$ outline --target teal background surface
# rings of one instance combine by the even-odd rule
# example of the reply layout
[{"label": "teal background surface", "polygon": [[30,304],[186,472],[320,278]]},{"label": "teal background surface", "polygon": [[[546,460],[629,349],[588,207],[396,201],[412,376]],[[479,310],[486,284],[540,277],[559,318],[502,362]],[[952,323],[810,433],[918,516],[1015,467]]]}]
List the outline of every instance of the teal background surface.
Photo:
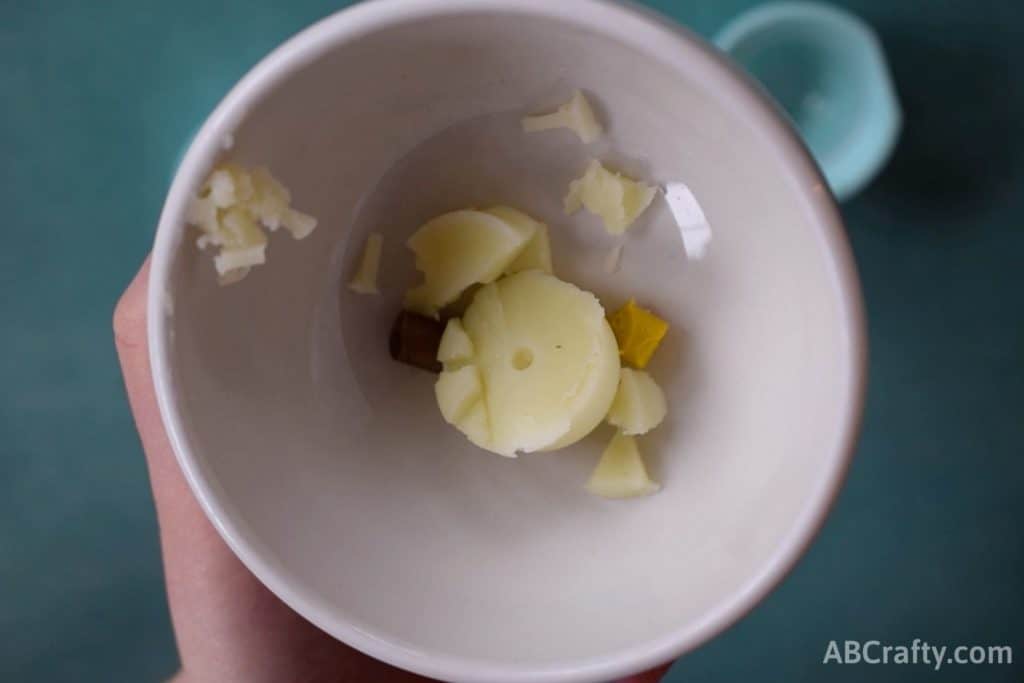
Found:
[{"label": "teal background surface", "polygon": [[[789,578],[745,620],[675,665],[668,681],[1021,681],[1024,677],[1024,145],[1024,10],[1019,0],[937,0],[929,3],[853,0],[842,3],[870,21],[885,43],[906,117],[906,130],[890,166],[868,190],[843,208],[863,279],[870,324],[870,385],[863,438],[846,486],[820,536]],[[337,0],[226,0],[0,0],[0,213],[6,220],[0,266],[0,681],[158,681],[175,671],[177,660],[164,597],[154,515],[143,460],[118,376],[110,329],[112,306],[147,251],[176,156],[191,132],[238,77],[282,39],[346,4]],[[1016,649],[1013,666],[823,666],[829,639],[874,639],[901,645],[916,637],[937,644],[1011,644]],[[708,36],[752,2],[745,0],[661,0],[648,3]]]}]

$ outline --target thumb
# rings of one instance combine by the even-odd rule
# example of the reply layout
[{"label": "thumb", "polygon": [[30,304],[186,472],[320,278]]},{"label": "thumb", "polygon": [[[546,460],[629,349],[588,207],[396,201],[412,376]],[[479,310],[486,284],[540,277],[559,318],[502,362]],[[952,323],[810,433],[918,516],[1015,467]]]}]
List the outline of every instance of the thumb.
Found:
[{"label": "thumb", "polygon": [[113,320],[114,340],[132,413],[141,439],[146,458],[158,514],[164,528],[165,517],[181,515],[202,517],[202,513],[194,499],[178,466],[163,426],[153,386],[147,339],[147,301],[150,261],[148,257],[116,305]]}]

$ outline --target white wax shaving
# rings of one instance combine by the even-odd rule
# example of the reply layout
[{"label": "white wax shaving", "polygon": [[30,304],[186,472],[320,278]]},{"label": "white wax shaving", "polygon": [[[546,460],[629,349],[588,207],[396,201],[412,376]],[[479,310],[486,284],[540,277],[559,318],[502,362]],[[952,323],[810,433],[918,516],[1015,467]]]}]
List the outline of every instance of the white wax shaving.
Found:
[{"label": "white wax shaving", "polygon": [[258,244],[253,246],[229,249],[222,249],[220,253],[214,257],[215,266],[219,274],[224,275],[231,271],[241,270],[265,263],[266,258],[265,254],[266,244]]},{"label": "white wax shaving", "polygon": [[688,258],[697,259],[703,258],[712,238],[711,228],[696,198],[687,186],[681,182],[666,183],[665,190],[665,198],[675,221],[680,231],[686,253]]},{"label": "white wax shaving", "polygon": [[217,276],[218,284],[222,286],[227,286],[241,281],[250,273],[251,269],[250,267],[243,267],[241,268],[233,269]]},{"label": "white wax shaving", "polygon": [[375,232],[370,234],[367,239],[356,274],[348,286],[351,291],[361,294],[380,294],[377,281],[383,241],[383,235]]},{"label": "white wax shaving", "polygon": [[624,244],[618,244],[609,251],[606,257],[604,269],[607,274],[614,274],[619,270],[623,248]]}]

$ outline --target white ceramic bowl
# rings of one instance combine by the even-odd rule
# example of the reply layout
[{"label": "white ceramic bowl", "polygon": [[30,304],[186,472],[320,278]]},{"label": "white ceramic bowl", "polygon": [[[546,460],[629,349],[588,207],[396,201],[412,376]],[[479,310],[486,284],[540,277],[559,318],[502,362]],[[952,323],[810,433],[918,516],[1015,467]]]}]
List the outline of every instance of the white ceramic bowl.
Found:
[{"label": "white ceramic bowl", "polygon": [[[377,658],[432,677],[475,681],[597,681],[648,668],[694,648],[742,616],[777,583],[809,543],[837,492],[854,446],[863,394],[865,344],[858,284],[840,218],[819,173],[791,129],[742,76],[695,36],[642,10],[598,0],[377,0],[332,16],[287,42],[249,73],[207,120],[182,162],[161,217],[152,263],[149,333],[154,377],[167,430],[194,492],[229,545],[263,582],[293,608],[329,633]],[[650,368],[670,396],[670,417],[641,443],[664,490],[648,499],[612,503],[586,494],[581,487],[610,433],[603,429],[567,452],[506,459],[475,450],[437,415],[430,376],[389,360],[386,339],[404,289],[416,276],[402,241],[421,221],[445,210],[499,202],[520,207],[551,223],[558,274],[598,293],[610,308],[633,296],[670,319],[673,330]],[[314,235],[302,243],[274,234],[267,263],[239,285],[217,288],[209,255],[198,253],[183,223],[185,205],[216,159],[268,165],[293,191],[296,206],[322,219]],[[715,233],[707,259],[690,263],[661,201],[628,236],[620,273],[606,276],[600,267],[613,242],[593,219],[561,215],[560,196],[593,154],[647,180],[684,180],[700,199]],[[577,86],[590,93],[610,129],[605,141],[586,149],[565,131],[523,136],[518,116],[560,102]],[[386,233],[381,297],[360,297],[342,289],[370,229]]]}]

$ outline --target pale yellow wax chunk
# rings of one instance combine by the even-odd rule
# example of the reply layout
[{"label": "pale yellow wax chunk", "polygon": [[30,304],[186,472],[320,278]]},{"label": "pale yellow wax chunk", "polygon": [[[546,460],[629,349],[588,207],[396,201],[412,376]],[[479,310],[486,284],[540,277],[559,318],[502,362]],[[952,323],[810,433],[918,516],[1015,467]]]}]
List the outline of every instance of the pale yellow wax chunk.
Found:
[{"label": "pale yellow wax chunk", "polygon": [[435,386],[435,392],[442,415],[447,422],[454,424],[461,420],[481,398],[482,388],[479,370],[475,365],[466,365],[456,370],[446,371],[441,374]]},{"label": "pale yellow wax chunk", "polygon": [[441,339],[437,355],[437,360],[446,366],[454,366],[472,361],[474,354],[474,348],[471,340],[465,331],[461,322],[458,318],[452,318],[447,322],[446,327]]},{"label": "pale yellow wax chunk", "polygon": [[585,96],[577,89],[569,101],[561,106],[554,113],[527,117],[522,120],[522,127],[525,132],[530,133],[560,128],[565,128],[574,132],[584,144],[588,144],[596,140],[603,133],[603,129]]},{"label": "pale yellow wax chunk", "polygon": [[608,233],[614,235],[623,234],[650,205],[656,193],[655,188],[610,171],[598,161],[593,160],[582,177],[572,182],[564,201],[565,214],[571,215],[584,208],[601,218]]},{"label": "pale yellow wax chunk", "polygon": [[535,220],[525,213],[507,206],[498,206],[487,210],[486,212],[508,223],[516,226],[523,231],[532,232],[533,236],[516,258],[505,268],[504,274],[509,275],[525,270],[536,269],[549,273],[553,272],[550,244],[547,225]]},{"label": "pale yellow wax chunk", "polygon": [[585,486],[588,491],[597,496],[614,499],[647,496],[660,490],[660,485],[650,479],[634,438],[620,433],[611,440]]},{"label": "pale yellow wax chunk", "polygon": [[485,400],[480,400],[473,405],[457,423],[457,427],[468,439],[472,443],[481,448],[487,449],[491,433],[490,423]]},{"label": "pale yellow wax chunk", "polygon": [[[453,414],[452,405],[461,405],[461,397],[468,393],[465,383],[446,376],[470,367],[479,369],[485,413],[473,417],[471,434],[464,415],[451,421],[477,445],[505,456],[564,447],[581,439],[598,425],[609,409],[618,386],[619,362],[617,346],[601,305],[593,295],[538,270],[528,270],[481,287],[457,327],[450,322],[441,349],[446,358],[456,358],[462,366],[457,370],[445,369],[437,383],[438,401],[443,414]],[[472,360],[464,361],[465,343],[459,340],[460,327],[470,339]]]},{"label": "pale yellow wax chunk", "polygon": [[620,372],[620,380],[618,389],[607,418],[608,423],[619,429],[624,435],[638,435],[646,433],[659,425],[664,419],[667,413],[667,403],[663,391],[647,372],[623,367]]},{"label": "pale yellow wax chunk", "polygon": [[383,241],[383,236],[379,233],[371,233],[368,237],[364,247],[359,266],[355,275],[348,286],[351,291],[361,294],[380,294],[377,281]]},{"label": "pale yellow wax chunk", "polygon": [[263,264],[265,260],[265,250],[267,238],[250,213],[241,206],[233,206],[221,212],[218,237],[221,250],[214,260],[218,274],[222,277],[229,273]]},{"label": "pale yellow wax chunk", "polygon": [[408,291],[405,300],[406,309],[423,315],[437,317],[439,309],[457,299],[466,289],[475,284],[492,282],[502,275],[505,269],[526,247],[534,235],[535,229],[531,223],[511,223],[487,212],[472,210],[459,210],[440,216],[424,224],[406,243],[416,256],[416,268],[424,274],[424,283]]}]

